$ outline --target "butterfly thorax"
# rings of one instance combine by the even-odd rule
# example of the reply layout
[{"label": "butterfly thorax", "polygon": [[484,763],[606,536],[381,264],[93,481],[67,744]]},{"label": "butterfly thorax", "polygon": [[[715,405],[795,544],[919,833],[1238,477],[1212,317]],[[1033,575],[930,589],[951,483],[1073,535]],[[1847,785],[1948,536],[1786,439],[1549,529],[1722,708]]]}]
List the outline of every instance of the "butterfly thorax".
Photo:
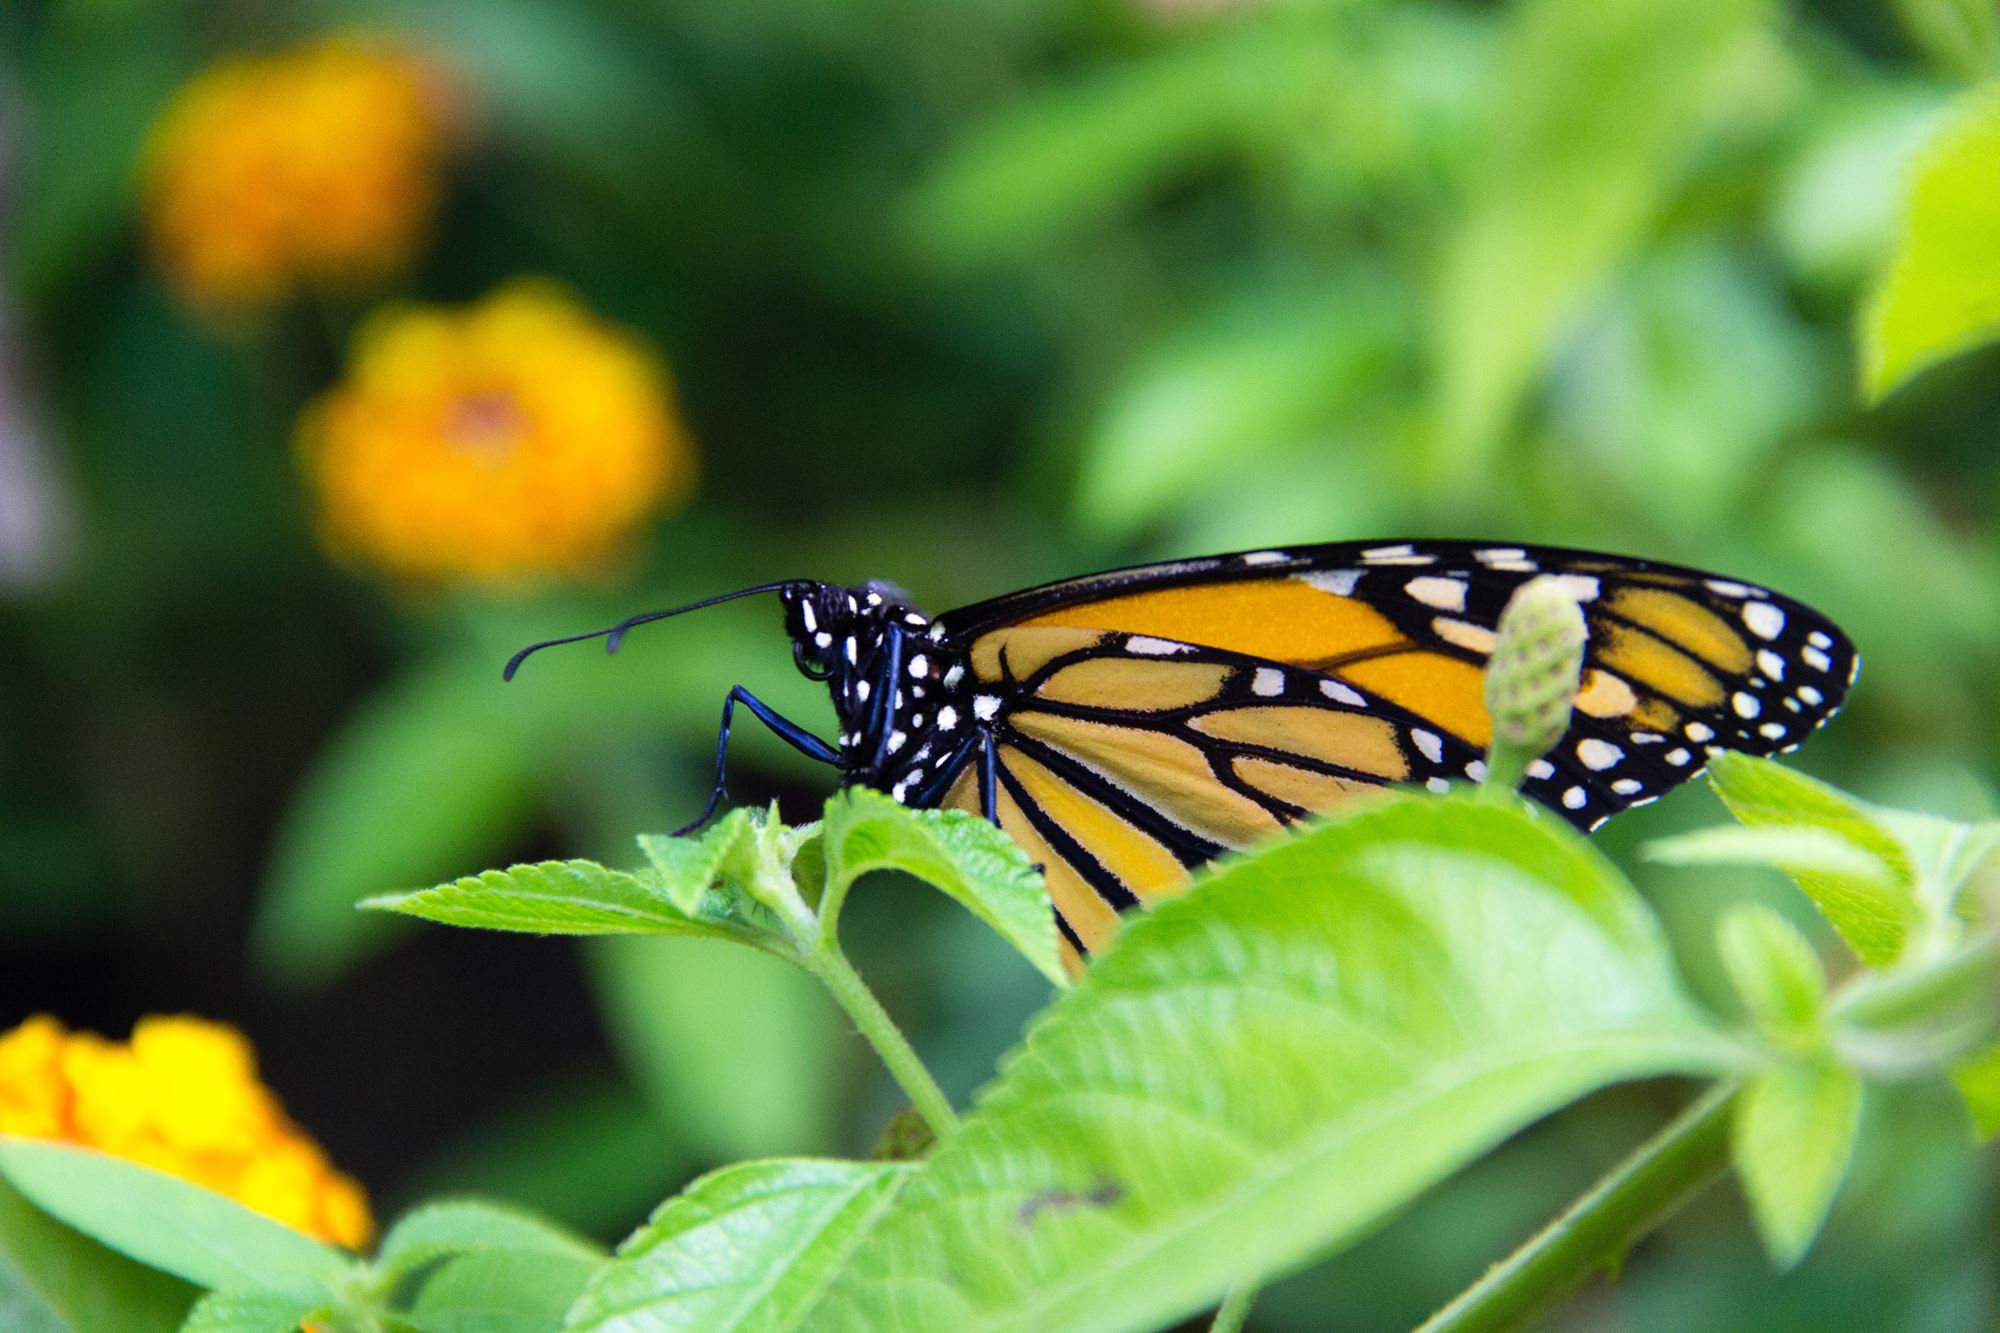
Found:
[{"label": "butterfly thorax", "polygon": [[922,803],[966,761],[974,732],[962,654],[946,650],[938,627],[888,583],[871,582],[851,587],[827,583],[805,585],[784,594],[786,625],[800,670],[810,678],[826,680],[839,721],[839,744],[844,785],[863,785],[885,791],[901,802]]}]

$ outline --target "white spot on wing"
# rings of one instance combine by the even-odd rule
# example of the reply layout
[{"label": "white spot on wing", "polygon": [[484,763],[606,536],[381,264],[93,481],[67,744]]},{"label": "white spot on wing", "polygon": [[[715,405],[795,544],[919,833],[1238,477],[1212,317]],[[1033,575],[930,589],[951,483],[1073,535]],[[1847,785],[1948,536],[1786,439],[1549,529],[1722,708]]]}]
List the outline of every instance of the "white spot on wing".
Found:
[{"label": "white spot on wing", "polygon": [[955,688],[963,678],[964,668],[962,663],[954,663],[946,672],[943,679],[944,686],[948,688]]},{"label": "white spot on wing", "polygon": [[1704,743],[1713,739],[1715,735],[1714,730],[1706,724],[1698,721],[1686,723],[1684,733],[1689,739],[1698,743]]},{"label": "white spot on wing", "polygon": [[1554,776],[1555,769],[1552,763],[1545,758],[1538,758],[1528,764],[1526,770],[1527,776],[1540,780],[1546,780]]},{"label": "white spot on wing", "polygon": [[1756,696],[1739,690],[1732,698],[1732,706],[1737,715],[1745,719],[1755,719],[1761,712],[1761,703]]},{"label": "white spot on wing", "polygon": [[1239,557],[1242,564],[1252,566],[1256,566],[1283,562],[1289,558],[1287,554],[1281,551],[1271,550],[1247,553]]},{"label": "white spot on wing", "polygon": [[1623,778],[1615,781],[1611,784],[1612,791],[1621,796],[1633,796],[1642,791],[1644,785],[1641,781],[1631,778]]},{"label": "white spot on wing", "polygon": [[1822,631],[1815,630],[1808,635],[1808,642],[1813,646],[1824,649],[1832,647],[1833,641],[1829,635]]},{"label": "white spot on wing", "polygon": [[975,718],[981,721],[989,721],[997,715],[1002,700],[996,695],[981,694],[974,697],[973,708]]},{"label": "white spot on wing", "polygon": [[1804,685],[1799,687],[1796,692],[1799,699],[1810,705],[1820,705],[1823,701],[1824,697],[1821,691],[1810,685]]},{"label": "white spot on wing", "polygon": [[1449,793],[1450,784],[1447,779],[1434,776],[1426,780],[1426,786],[1430,791],[1441,794]]},{"label": "white spot on wing", "polygon": [[1821,673],[1827,673],[1831,671],[1831,659],[1826,653],[1815,647],[1809,646],[1801,650],[1800,657],[1809,665]]},{"label": "white spot on wing", "polygon": [[1572,810],[1580,809],[1587,803],[1587,794],[1582,786],[1571,786],[1563,792],[1562,801],[1565,808]]},{"label": "white spot on wing", "polygon": [[1692,759],[1691,753],[1685,748],[1678,747],[1664,755],[1664,759],[1668,764],[1678,767],[1686,766]]},{"label": "white spot on wing", "polygon": [[1461,579],[1430,575],[1410,579],[1404,586],[1405,592],[1415,600],[1439,610],[1459,612],[1465,610],[1467,586]]},{"label": "white spot on wing", "polygon": [[1330,679],[1321,679],[1320,688],[1323,695],[1330,699],[1352,707],[1360,708],[1368,706],[1365,697],[1357,691],[1343,683]]},{"label": "white spot on wing", "polygon": [[1134,635],[1127,638],[1125,645],[1128,652],[1139,655],[1158,656],[1167,656],[1191,651],[1190,645],[1150,636]]},{"label": "white spot on wing", "polygon": [[1465,766],[1465,773],[1468,778],[1476,782],[1483,782],[1487,775],[1487,764],[1482,760],[1475,759],[1468,762]]},{"label": "white spot on wing", "polygon": [[1756,661],[1759,668],[1766,676],[1775,681],[1783,681],[1785,672],[1785,661],[1779,654],[1768,649],[1763,649],[1758,652]]},{"label": "white spot on wing", "polygon": [[1490,655],[1496,645],[1497,637],[1495,631],[1467,621],[1444,616],[1433,618],[1432,628],[1439,637],[1455,645],[1478,653]]},{"label": "white spot on wing", "polygon": [[1268,697],[1282,694],[1284,689],[1284,675],[1278,668],[1260,667],[1255,672],[1252,682],[1252,690],[1255,694]]},{"label": "white spot on wing", "polygon": [[1351,596],[1364,572],[1358,569],[1302,572],[1294,577],[1321,591],[1344,597]]},{"label": "white spot on wing", "polygon": [[1743,621],[1752,633],[1765,640],[1775,640],[1783,631],[1786,618],[1783,608],[1769,602],[1753,600],[1745,603],[1742,612]]},{"label": "white spot on wing", "polygon": [[1435,764],[1442,761],[1442,742],[1435,733],[1419,728],[1412,728],[1409,733],[1411,739],[1423,756]]},{"label": "white spot on wing", "polygon": [[1733,581],[1717,579],[1710,579],[1705,581],[1707,587],[1717,594],[1733,598],[1742,598],[1750,596],[1754,590],[1747,586]]},{"label": "white spot on wing", "polygon": [[1624,751],[1618,746],[1597,737],[1586,737],[1578,742],[1576,748],[1577,757],[1585,766],[1595,771],[1601,771],[1614,766],[1624,758]]},{"label": "white spot on wing", "polygon": [[1787,728],[1783,723],[1775,721],[1761,725],[1758,732],[1765,738],[1775,740],[1782,739],[1787,733]]}]

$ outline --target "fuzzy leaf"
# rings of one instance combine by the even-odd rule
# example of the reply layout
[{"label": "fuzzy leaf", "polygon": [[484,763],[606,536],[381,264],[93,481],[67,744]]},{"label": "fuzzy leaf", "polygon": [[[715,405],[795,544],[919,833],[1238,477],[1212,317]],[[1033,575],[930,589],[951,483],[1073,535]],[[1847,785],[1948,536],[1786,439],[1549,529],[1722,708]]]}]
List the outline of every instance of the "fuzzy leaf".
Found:
[{"label": "fuzzy leaf", "polygon": [[960,902],[995,930],[1057,986],[1069,984],[1059,958],[1053,911],[1042,881],[1014,841],[987,820],[963,811],[913,811],[880,792],[852,787],[828,802],[820,841],[827,871],[821,911],[825,929],[832,930],[847,892],[857,878],[873,870],[903,870]]},{"label": "fuzzy leaf", "polygon": [[739,939],[747,932],[711,919],[697,919],[682,912],[650,878],[613,870],[585,859],[517,865],[460,879],[428,889],[367,899],[360,906],[412,916],[448,925],[537,934],[588,935],[660,934]]},{"label": "fuzzy leaf", "polygon": [[1860,1118],[1862,1085],[1857,1075],[1831,1063],[1781,1069],[1754,1079],[1743,1092],[1732,1123],[1732,1153],[1760,1235],[1775,1265],[1789,1269],[1803,1257],[1821,1228],[1850,1161]]},{"label": "fuzzy leaf", "polygon": [[62,1224],[0,1179],[0,1328],[12,1333],[100,1333],[101,1329],[125,1333],[174,1333],[194,1299],[195,1290],[175,1278],[141,1265]]},{"label": "fuzzy leaf", "polygon": [[684,914],[699,916],[710,894],[728,889],[723,880],[727,860],[756,825],[757,813],[746,806],[732,810],[720,820],[693,836],[642,835],[637,841],[659,876],[664,892]]},{"label": "fuzzy leaf", "polygon": [[1222,866],[1181,896],[1137,917],[1077,985],[1040,1018],[960,1131],[923,1162],[813,1318],[814,1330],[1062,1330],[1158,1328],[1216,1301],[1228,1287],[1267,1280],[1339,1247],[1532,1120],[1605,1083],[1669,1071],[1720,1072],[1742,1058],[1684,1000],[1656,922],[1613,869],[1555,819],[1459,798],[1379,804]]},{"label": "fuzzy leaf", "polygon": [[2000,268],[1992,260],[2000,245],[2000,82],[1966,95],[1952,119],[1918,157],[1897,250],[1865,313],[1861,330],[1864,392],[1871,401],[1880,400],[1922,370],[2000,336]]},{"label": "fuzzy leaf", "polygon": [[401,1321],[419,1333],[558,1333],[566,1313],[604,1260],[590,1252],[492,1249],[459,1254],[448,1258],[426,1276]]},{"label": "fuzzy leaf", "polygon": [[196,1303],[178,1333],[295,1333],[312,1308],[288,1297],[268,1292],[231,1293],[220,1292],[211,1294]]},{"label": "fuzzy leaf", "polygon": [[1811,944],[1777,912],[1761,904],[1745,904],[1734,909],[1723,919],[1718,932],[1719,951],[1733,987],[1752,1018],[1765,1030],[1779,1034],[1799,1034],[1812,1030],[1822,1019],[1826,987],[1823,967]]},{"label": "fuzzy leaf", "polygon": [[2000,1043],[1994,1043],[1956,1064],[1951,1071],[1952,1079],[1970,1115],[1976,1137],[1983,1142],[2000,1134]]},{"label": "fuzzy leaf", "polygon": [[791,1159],[744,1163],[709,1174],[663,1205],[620,1249],[615,1259],[594,1278],[564,1327],[577,1333],[786,1333],[803,1327],[829,1281],[890,1205],[911,1168],[898,1164]]},{"label": "fuzzy leaf", "polygon": [[380,1244],[376,1261],[377,1274],[390,1281],[445,1256],[465,1253],[520,1252],[542,1254],[594,1263],[606,1257],[597,1245],[526,1211],[469,1198],[427,1204],[408,1213],[393,1226]]},{"label": "fuzzy leaf", "polygon": [[1756,829],[1809,830],[1834,836],[1871,861],[1867,874],[1826,868],[1823,860],[1790,861],[1780,856],[1771,857],[1814,902],[1865,964],[1879,968],[1895,961],[1922,916],[1911,861],[1899,839],[1865,805],[1832,788],[1769,760],[1724,752],[1714,758],[1709,778],[1729,810],[1744,824]]},{"label": "fuzzy leaf", "polygon": [[64,1144],[0,1135],[0,1171],[20,1192],[59,1219],[121,1253],[205,1288],[240,1291],[267,1291],[312,1306],[322,1303],[355,1265],[344,1253],[254,1212],[228,1198],[178,1178],[104,1154]]}]

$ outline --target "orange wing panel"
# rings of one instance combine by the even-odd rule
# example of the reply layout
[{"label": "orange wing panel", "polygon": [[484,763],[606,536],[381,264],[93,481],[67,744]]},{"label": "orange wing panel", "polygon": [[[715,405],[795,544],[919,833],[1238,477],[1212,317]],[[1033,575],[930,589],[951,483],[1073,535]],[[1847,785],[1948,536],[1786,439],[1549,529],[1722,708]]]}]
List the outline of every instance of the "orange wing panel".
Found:
[{"label": "orange wing panel", "polygon": [[1175,640],[1304,666],[1407,642],[1389,619],[1360,601],[1330,593],[1292,576],[1264,579],[1168,588],[1063,607],[1021,623],[1026,626],[1087,628]]}]

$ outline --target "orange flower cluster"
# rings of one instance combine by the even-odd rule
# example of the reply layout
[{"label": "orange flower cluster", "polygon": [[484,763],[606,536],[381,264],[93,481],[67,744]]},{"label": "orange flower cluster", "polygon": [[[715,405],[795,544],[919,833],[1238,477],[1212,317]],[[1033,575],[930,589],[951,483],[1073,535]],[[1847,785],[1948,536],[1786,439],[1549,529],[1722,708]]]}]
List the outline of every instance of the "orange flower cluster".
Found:
[{"label": "orange flower cluster", "polygon": [[0,1133],[65,1141],[131,1160],[207,1187],[304,1233],[356,1249],[368,1242],[374,1227],[364,1194],[356,1182],[333,1169],[321,1148],[285,1116],[274,1095],[258,1080],[253,1053],[243,1036],[226,1026],[190,1017],[150,1016],[139,1021],[128,1044],[66,1030],[52,1017],[36,1016],[0,1037]]},{"label": "orange flower cluster", "polygon": [[178,93],[154,128],[146,155],[147,212],[156,253],[171,281],[191,305],[209,312],[235,311],[274,302],[311,283],[343,284],[374,279],[404,264],[420,242],[437,207],[445,137],[439,81],[409,54],[354,38],[334,38],[274,56],[233,58],[205,72]]},{"label": "orange flower cluster", "polygon": [[380,313],[359,333],[346,379],[308,408],[299,427],[304,468],[318,493],[321,531],[331,549],[408,577],[500,579],[585,571],[618,549],[647,515],[691,486],[694,464],[663,367],[635,338],[599,321],[554,284],[516,281],[469,308],[414,307]]}]

